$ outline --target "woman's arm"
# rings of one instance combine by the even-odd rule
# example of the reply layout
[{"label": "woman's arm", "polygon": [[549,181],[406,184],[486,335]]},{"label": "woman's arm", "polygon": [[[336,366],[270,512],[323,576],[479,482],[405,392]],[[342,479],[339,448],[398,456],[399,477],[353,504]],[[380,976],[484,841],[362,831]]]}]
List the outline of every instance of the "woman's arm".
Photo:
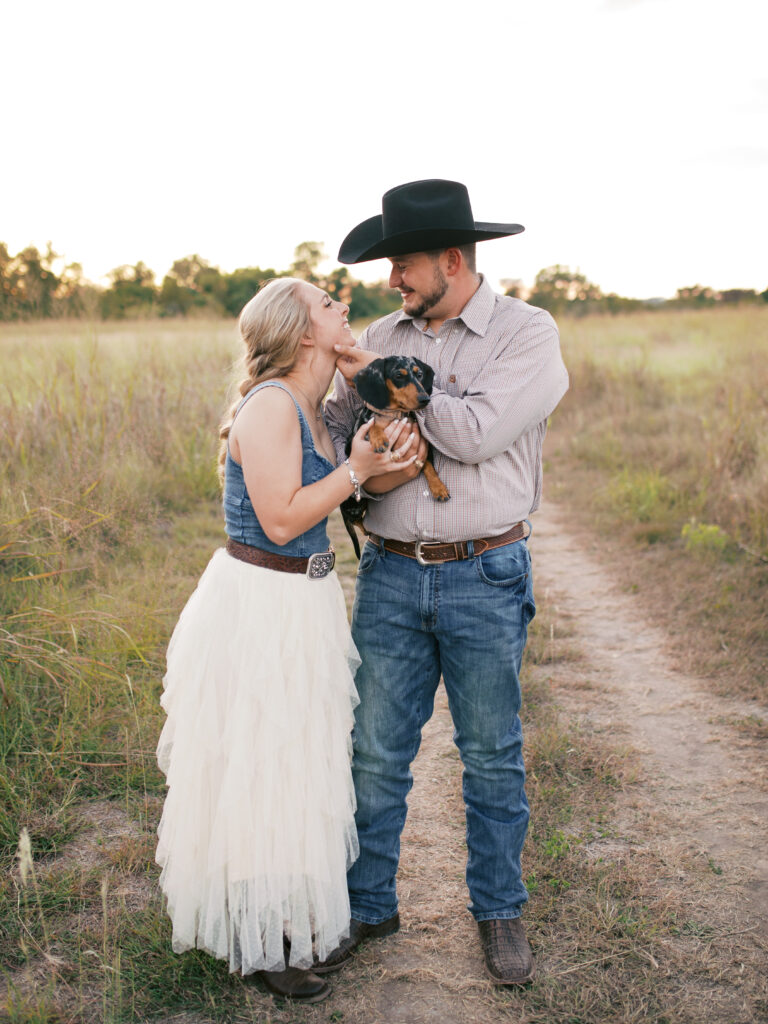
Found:
[{"label": "woman's arm", "polygon": [[[322,520],[353,492],[349,469],[343,464],[319,481],[306,486],[302,486],[302,451],[300,426],[293,400],[282,388],[270,387],[257,392],[240,410],[230,434],[231,455],[242,465],[246,487],[257,518],[268,537],[275,544],[284,545]],[[402,462],[393,462],[388,451],[377,455],[363,436],[368,428],[366,423],[356,434],[349,460],[358,479],[362,481],[371,476],[401,472],[411,464],[416,455]]]}]

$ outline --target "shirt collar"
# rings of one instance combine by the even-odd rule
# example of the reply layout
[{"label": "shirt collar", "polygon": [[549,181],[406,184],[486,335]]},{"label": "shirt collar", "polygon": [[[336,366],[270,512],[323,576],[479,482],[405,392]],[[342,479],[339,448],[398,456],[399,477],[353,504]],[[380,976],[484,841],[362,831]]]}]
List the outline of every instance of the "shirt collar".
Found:
[{"label": "shirt collar", "polygon": [[[462,320],[466,327],[479,336],[484,337],[488,328],[495,304],[495,295],[486,278],[481,274],[479,287],[468,301],[455,319]],[[424,318],[413,318],[402,309],[396,322],[411,321],[422,329],[427,322]]]}]

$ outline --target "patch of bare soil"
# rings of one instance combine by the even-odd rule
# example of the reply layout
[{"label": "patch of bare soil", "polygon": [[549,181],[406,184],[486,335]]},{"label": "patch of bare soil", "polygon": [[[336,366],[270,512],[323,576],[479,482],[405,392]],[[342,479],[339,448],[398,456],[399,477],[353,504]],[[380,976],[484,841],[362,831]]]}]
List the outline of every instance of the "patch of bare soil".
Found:
[{"label": "patch of bare soil", "polygon": [[768,718],[753,705],[712,694],[706,682],[672,669],[664,633],[643,620],[637,599],[621,591],[619,574],[600,563],[598,542],[575,541],[554,505],[536,515],[532,544],[537,592],[553,604],[555,617],[569,624],[586,656],[584,662],[553,665],[551,674],[561,706],[587,728],[625,741],[641,754],[643,784],[633,792],[634,811],[624,824],[630,828],[639,806],[660,826],[654,837],[640,836],[668,853],[677,849],[708,858],[714,875],[722,875],[735,883],[719,913],[768,940],[768,763],[765,756]]}]

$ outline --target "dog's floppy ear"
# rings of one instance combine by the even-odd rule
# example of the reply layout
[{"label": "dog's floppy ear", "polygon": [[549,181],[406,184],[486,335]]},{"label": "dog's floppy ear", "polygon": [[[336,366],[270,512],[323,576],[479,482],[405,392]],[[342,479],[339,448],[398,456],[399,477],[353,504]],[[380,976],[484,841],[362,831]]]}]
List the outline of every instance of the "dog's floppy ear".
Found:
[{"label": "dog's floppy ear", "polygon": [[434,378],[434,371],[430,365],[414,357],[412,361],[418,365],[422,372],[422,384],[425,390],[429,394],[431,394]]},{"label": "dog's floppy ear", "polygon": [[386,409],[390,403],[390,399],[382,367],[383,360],[377,359],[356,374],[354,380],[357,391],[363,401],[377,409]]}]

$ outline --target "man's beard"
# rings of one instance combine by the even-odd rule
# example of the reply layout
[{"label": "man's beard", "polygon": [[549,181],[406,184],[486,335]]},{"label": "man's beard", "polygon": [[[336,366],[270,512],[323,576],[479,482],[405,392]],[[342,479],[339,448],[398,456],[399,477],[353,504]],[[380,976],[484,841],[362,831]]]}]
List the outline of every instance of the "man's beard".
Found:
[{"label": "man's beard", "polygon": [[415,307],[408,310],[408,315],[414,318],[419,318],[439,303],[445,295],[448,289],[448,282],[439,267],[435,267],[433,289],[428,293],[422,294],[420,303]]}]

